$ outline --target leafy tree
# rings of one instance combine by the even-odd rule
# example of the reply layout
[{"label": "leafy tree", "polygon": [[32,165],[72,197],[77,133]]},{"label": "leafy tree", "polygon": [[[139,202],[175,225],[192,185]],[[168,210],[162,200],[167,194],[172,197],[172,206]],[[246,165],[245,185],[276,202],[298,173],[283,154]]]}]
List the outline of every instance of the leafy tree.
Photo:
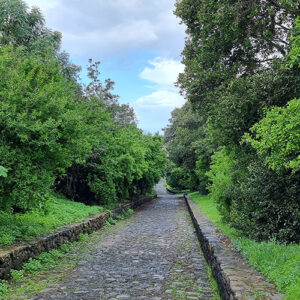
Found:
[{"label": "leafy tree", "polygon": [[300,73],[300,69],[295,68],[291,69],[286,67],[285,60],[277,60],[271,63],[269,68],[263,70],[250,76],[240,77],[232,80],[228,86],[218,98],[218,101],[210,106],[210,111],[206,113],[208,117],[207,125],[210,139],[216,148],[220,146],[235,146],[239,144],[245,132],[249,132],[250,128],[262,118],[264,117],[264,111],[266,107],[275,106],[285,106],[289,100],[295,98],[300,92],[300,83],[299,79]]},{"label": "leafy tree", "polygon": [[[172,117],[169,121],[170,123],[165,130],[164,141],[168,154],[169,158],[172,163],[169,168],[169,175],[176,179],[181,173],[180,177],[185,178],[181,180],[181,189],[184,184],[182,183],[185,182],[185,188],[198,189],[199,183],[198,177],[196,173],[196,164],[198,157],[196,153],[200,146],[200,142],[205,136],[204,128],[205,122],[198,114],[193,112],[189,103],[186,103],[181,109],[175,109],[172,113]],[[177,170],[172,171],[172,166]],[[175,184],[176,180],[170,180]],[[172,186],[176,188],[180,186]]]},{"label": "leafy tree", "polygon": [[288,55],[289,63],[291,68],[294,65],[299,68],[300,66],[300,17],[299,17],[295,20],[293,32],[291,39],[292,43],[291,49]]},{"label": "leafy tree", "polygon": [[251,74],[265,66],[276,57],[283,56],[287,54],[289,43],[288,36],[294,20],[298,13],[298,1],[294,0],[282,1],[268,1],[258,0],[250,1],[246,0],[238,1],[229,0],[219,1],[201,0],[203,1],[184,0],[177,1],[175,13],[187,27],[187,36],[185,48],[182,54],[185,67],[185,72],[180,75],[178,83],[182,91],[195,106],[205,106],[217,100],[216,95],[220,95],[218,88],[226,87],[229,82],[236,77]]},{"label": "leafy tree", "polygon": [[212,160],[211,164],[210,169],[206,174],[209,180],[208,189],[210,192],[212,200],[218,204],[218,208],[225,222],[229,222],[230,220],[231,205],[232,197],[231,193],[232,185],[232,178],[234,162],[234,152],[230,151],[224,147],[221,151],[215,152],[212,156]]},{"label": "leafy tree", "polygon": [[55,51],[59,49],[61,41],[61,35],[58,31],[53,32],[45,27],[45,21],[40,10],[35,7],[30,10],[24,1],[18,0],[0,0],[0,47],[5,45],[24,46],[30,50],[37,49],[41,50],[50,47]]},{"label": "leafy tree", "polygon": [[74,102],[75,94],[74,84],[66,79],[63,75],[60,67],[53,56],[43,57],[31,55],[25,58],[22,48],[2,47],[0,51],[0,130],[1,134],[0,149],[0,164],[5,164],[8,171],[9,176],[0,182],[1,208],[8,208],[12,206],[25,210],[31,207],[42,205],[47,198],[47,194],[57,175],[64,173],[66,168],[70,166],[73,160],[83,160],[92,149],[94,138],[90,133],[90,128],[84,121],[84,117],[80,112],[85,110],[85,106]]},{"label": "leafy tree", "polygon": [[60,32],[51,30],[45,26],[45,20],[39,8],[35,7],[29,9],[26,3],[21,0],[0,0],[0,47],[11,45],[16,47],[23,46],[27,53],[37,55],[46,56],[50,53],[55,56],[57,62],[61,67],[61,71],[68,79],[73,81],[76,86],[78,95],[82,93],[80,85],[77,81],[79,78],[78,74],[81,69],[80,67],[75,65],[70,62],[69,55],[65,52],[60,52],[62,35]]},{"label": "leafy tree", "polygon": [[88,73],[88,77],[90,80],[89,84],[85,87],[84,92],[87,99],[94,97],[103,103],[105,109],[110,113],[112,117],[120,126],[125,127],[129,125],[133,125],[137,123],[137,122],[134,110],[128,104],[124,104],[120,105],[118,101],[119,96],[113,93],[115,83],[111,79],[106,79],[104,84],[101,82],[100,77],[101,74],[99,70],[100,61],[95,62],[91,59],[89,59],[89,65],[87,69]]},{"label": "leafy tree", "polygon": [[245,135],[245,141],[249,142],[255,148],[265,161],[267,165],[275,171],[279,171],[283,168],[291,169],[295,172],[300,171],[300,99],[294,99],[288,103],[288,106],[283,108],[279,107],[274,107],[266,113],[266,116],[252,127],[251,132],[255,135],[252,137],[248,134]]},{"label": "leafy tree", "polygon": [[[230,0],[214,1],[203,0],[199,1],[177,0],[175,13],[187,27],[187,36],[184,50],[182,54],[185,67],[184,73],[179,75],[178,84],[192,108],[197,120],[201,122],[194,131],[202,132],[195,141],[188,146],[189,152],[194,146],[195,167],[191,168],[202,182],[208,175],[210,182],[208,187],[214,200],[218,202],[219,209],[224,219],[248,235],[258,239],[268,239],[273,237],[281,241],[299,241],[298,235],[284,238],[284,233],[290,234],[298,223],[299,201],[295,185],[299,183],[299,144],[298,129],[299,109],[297,103],[300,91],[298,51],[299,21],[299,1],[291,0],[266,1],[262,0],[246,1],[234,1]],[[169,136],[178,143],[169,143],[168,151],[171,161],[176,162],[174,168],[183,167],[179,163],[183,151],[175,152],[186,138],[182,135],[177,141],[175,128]],[[288,222],[282,222],[283,216],[287,218],[292,209],[296,210]],[[279,187],[272,196],[274,181]],[[244,135],[249,144],[241,143]]]},{"label": "leafy tree", "polygon": [[150,192],[154,186],[164,174],[166,161],[166,157],[165,152],[161,149],[162,145],[161,138],[156,136],[143,135],[141,131],[134,126],[123,128],[111,122],[102,133],[99,146],[95,147],[92,154],[88,156],[85,164],[74,164],[68,171],[67,176],[60,181],[58,185],[58,189],[66,193],[70,197],[78,201],[82,201],[88,203],[109,204],[121,199],[128,199],[132,197]]}]

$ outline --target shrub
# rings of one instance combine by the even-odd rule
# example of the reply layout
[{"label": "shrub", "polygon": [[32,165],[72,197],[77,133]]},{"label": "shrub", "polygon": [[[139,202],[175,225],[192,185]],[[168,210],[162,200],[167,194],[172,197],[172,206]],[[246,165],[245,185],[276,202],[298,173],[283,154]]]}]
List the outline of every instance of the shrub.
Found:
[{"label": "shrub", "polygon": [[232,176],[232,168],[234,161],[234,152],[230,151],[225,148],[224,147],[221,151],[215,152],[212,158],[212,162],[210,167],[210,171],[206,173],[209,179],[209,183],[207,187],[210,192],[212,201],[216,201],[218,209],[224,220],[226,222],[230,221],[231,198]]},{"label": "shrub", "polygon": [[233,186],[232,196],[231,217],[232,225],[237,229],[241,230],[248,236],[257,240],[267,240],[274,239],[281,242],[300,242],[300,203],[299,199],[300,191],[300,180],[299,175],[286,171],[279,174],[265,166],[262,161],[256,160],[249,165],[248,172],[248,176],[244,176],[235,182]]},{"label": "shrub", "polygon": [[188,185],[188,180],[189,180],[187,172],[182,168],[180,167],[174,167],[170,169],[169,169],[167,173],[167,184],[172,187],[175,188],[182,189],[186,189]]}]

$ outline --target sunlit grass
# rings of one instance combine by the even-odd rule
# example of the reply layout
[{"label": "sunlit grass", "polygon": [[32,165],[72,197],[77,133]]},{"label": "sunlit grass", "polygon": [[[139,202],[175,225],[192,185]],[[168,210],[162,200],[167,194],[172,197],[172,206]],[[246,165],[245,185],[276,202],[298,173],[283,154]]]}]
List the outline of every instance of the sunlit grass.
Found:
[{"label": "sunlit grass", "polygon": [[51,232],[55,229],[68,224],[81,221],[92,215],[98,214],[104,210],[104,208],[100,206],[87,206],[81,203],[71,201],[60,195],[56,194],[52,194],[49,202],[48,213],[44,214],[36,212],[32,212],[21,214],[0,213],[0,247],[2,246],[10,245],[17,241],[30,240],[34,238]]}]

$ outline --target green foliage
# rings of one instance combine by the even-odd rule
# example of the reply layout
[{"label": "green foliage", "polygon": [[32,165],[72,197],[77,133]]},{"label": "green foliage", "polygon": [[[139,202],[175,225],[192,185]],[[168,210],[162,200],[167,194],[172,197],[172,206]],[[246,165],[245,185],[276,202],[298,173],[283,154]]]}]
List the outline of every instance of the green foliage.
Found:
[{"label": "green foliage", "polygon": [[[99,62],[93,63],[92,59],[88,68],[89,77],[91,81],[85,89],[85,102],[99,104],[99,107],[105,110],[111,117],[93,122],[93,126],[101,133],[95,135],[99,139],[98,144],[93,150],[92,154],[87,157],[84,163],[74,163],[67,171],[67,176],[57,181],[56,188],[61,191],[69,197],[81,202],[92,204],[111,204],[120,199],[124,200],[142,194],[147,194],[164,174],[166,162],[166,155],[162,147],[161,137],[157,135],[144,135],[141,130],[137,128],[134,112],[129,106],[118,105],[118,96],[113,94],[113,87],[114,83],[107,79],[104,86],[99,78],[100,74],[98,68]],[[90,117],[86,117],[86,121],[92,120]],[[97,115],[92,118],[97,120]],[[96,110],[92,109],[90,114]]]},{"label": "green foliage", "polygon": [[[123,128],[111,123],[106,132],[103,132],[101,141],[99,146],[94,149],[92,155],[88,156],[85,164],[73,165],[68,171],[68,176],[62,180],[58,188],[69,196],[78,201],[83,201],[86,203],[108,204],[113,203],[119,199],[125,200],[143,194],[147,194],[160,179],[164,175],[166,162],[166,155],[162,147],[161,137],[157,136],[145,135],[133,125],[128,126]],[[69,177],[73,181],[70,193],[65,190],[69,185]]]},{"label": "green foliage", "polygon": [[299,68],[300,66],[300,17],[298,16],[295,21],[294,25],[293,34],[291,38],[292,44],[291,50],[290,51],[288,55],[288,60],[290,67],[293,67],[294,65]]},{"label": "green foliage", "polygon": [[290,245],[280,244],[273,241],[265,242],[257,242],[243,236],[236,230],[221,222],[221,216],[214,201],[212,201],[210,196],[203,196],[198,193],[190,194],[195,202],[199,205],[201,209],[209,218],[216,225],[221,228],[222,231],[231,238],[233,247],[240,251],[243,255],[254,267],[260,271],[272,282],[274,282],[280,292],[286,294],[285,299],[288,300],[298,300],[300,293],[300,274],[299,270],[300,252],[300,245]]},{"label": "green foliage", "polygon": [[39,9],[37,8],[33,8],[29,11],[25,2],[18,0],[0,0],[0,46],[11,45],[28,47],[31,51],[34,49],[44,50],[48,47],[53,47],[53,51],[59,49],[61,40],[61,34],[58,32],[53,32],[45,27],[45,21]]},{"label": "green foliage", "polygon": [[300,204],[299,200],[300,190],[299,174],[294,174],[289,171],[282,172],[278,175],[275,171],[268,169],[260,160],[255,160],[249,165],[247,175],[236,179],[232,187],[232,191],[231,220],[234,227],[242,231],[246,235],[256,240],[268,240],[273,239],[282,242],[292,243],[290,242],[300,242],[300,233],[298,229],[300,225]]},{"label": "green foliage", "polygon": [[62,196],[55,194],[51,194],[50,197],[47,214],[42,215],[39,211],[34,212],[29,212],[25,214],[13,214],[2,212],[0,214],[0,245],[10,245],[17,240],[30,240],[41,235],[48,233],[64,225],[81,221],[92,215],[102,212],[105,208],[97,206],[86,206],[81,203],[77,203],[66,199]]},{"label": "green foliage", "polygon": [[7,169],[2,166],[0,166],[0,177],[7,177]]},{"label": "green foliage", "polygon": [[[191,104],[187,103],[180,109],[175,109],[172,113],[172,117],[169,121],[170,123],[165,130],[164,139],[164,143],[167,150],[169,159],[173,163],[169,164],[167,175],[167,181],[172,187],[181,189],[188,188],[192,190],[198,189],[200,184],[205,191],[206,179],[205,172],[207,171],[209,164],[209,157],[207,153],[209,146],[206,142],[205,137],[205,130],[204,128],[205,122],[202,117],[192,111]],[[197,171],[197,160],[201,159],[204,170],[205,168],[204,176],[199,176],[199,168]],[[173,178],[169,178],[170,175]]]},{"label": "green foliage", "polygon": [[8,209],[13,206],[23,210],[27,210],[33,207],[43,207],[48,197],[49,187],[54,183],[55,177],[59,174],[63,174],[66,168],[71,165],[74,159],[83,159],[91,150],[93,144],[88,125],[84,123],[84,119],[74,100],[75,96],[74,85],[65,79],[61,72],[61,69],[51,55],[46,57],[32,56],[24,58],[24,54],[21,48],[15,50],[11,47],[0,49],[0,123],[1,131],[0,152],[0,163],[5,165],[8,170],[9,177],[0,180],[1,209]]},{"label": "green foliage", "polygon": [[177,167],[173,168],[167,172],[167,184],[173,188],[177,188],[181,190],[182,190],[187,188],[189,184],[188,181],[189,179],[187,173],[183,168],[178,167],[176,168]]},{"label": "green foliage", "polygon": [[[300,69],[299,64],[299,8],[297,0],[263,1],[259,0],[249,1],[245,0],[203,1],[184,0],[176,2],[176,14],[186,26],[187,37],[182,55],[185,71],[180,75],[177,83],[188,100],[184,107],[173,112],[171,124],[165,134],[167,140],[166,144],[170,160],[178,167],[184,168],[185,162],[189,159],[193,162],[187,169],[197,175],[198,190],[204,190],[201,184],[206,183],[209,176],[210,182],[207,186],[217,204],[223,219],[230,222],[237,228],[243,230],[245,234],[259,240],[274,238],[283,242],[299,242],[299,236],[295,233],[299,224],[299,207],[297,197],[299,182],[299,118]],[[198,121],[193,128],[186,127],[187,121],[193,114]],[[180,136],[177,127],[185,129]],[[189,140],[196,131],[198,135]],[[191,107],[191,112],[187,113],[187,107]],[[241,142],[247,140],[247,144]]]},{"label": "green foliage", "polygon": [[7,292],[9,287],[6,281],[2,280],[0,280],[0,300],[2,295],[3,297]]},{"label": "green foliage", "polygon": [[117,222],[117,220],[116,220],[111,217],[107,219],[106,222],[107,225],[115,225]]},{"label": "green foliage", "polygon": [[274,170],[279,171],[284,168],[293,170],[295,172],[300,171],[300,99],[294,99],[288,103],[287,107],[275,107],[267,111],[266,116],[252,127],[251,130],[254,136],[252,138],[248,133],[244,137],[245,141],[249,142],[263,158],[268,166]]},{"label": "green foliage", "polygon": [[234,160],[234,153],[229,151],[225,147],[221,151],[215,152],[212,158],[212,162],[210,167],[210,171],[206,173],[209,179],[208,190],[210,191],[211,199],[218,204],[218,209],[223,218],[223,220],[227,222],[230,221],[231,196],[232,180],[231,175],[232,177],[233,169],[232,171]]},{"label": "green foliage", "polygon": [[209,105],[217,99],[218,89],[238,76],[252,74],[267,64],[272,58],[287,54],[288,46],[288,37],[290,26],[298,12],[297,0],[269,2],[258,0],[250,1],[246,0],[238,1],[227,0],[223,1],[214,1],[206,0],[202,1],[185,0],[177,1],[175,13],[187,27],[186,32],[188,36],[183,53],[183,62],[185,66],[185,72],[180,75],[178,83],[182,90],[196,107],[201,107]]}]

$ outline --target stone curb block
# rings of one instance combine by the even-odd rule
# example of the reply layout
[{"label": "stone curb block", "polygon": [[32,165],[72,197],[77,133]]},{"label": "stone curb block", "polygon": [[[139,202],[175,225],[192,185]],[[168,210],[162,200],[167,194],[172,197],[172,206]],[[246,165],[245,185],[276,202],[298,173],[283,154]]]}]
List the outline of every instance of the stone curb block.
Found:
[{"label": "stone curb block", "polygon": [[[213,276],[217,282],[219,291],[223,300],[250,299],[262,299],[279,300],[284,298],[284,295],[278,293],[274,285],[266,281],[265,277],[264,277],[245,261],[239,253],[226,245],[225,242],[229,240],[223,235],[219,233],[219,231],[203,213],[197,204],[193,202],[189,196],[184,195],[184,197],[194,224],[199,241],[206,260],[211,268]],[[264,298],[258,295],[264,293]]]},{"label": "stone curb block", "polygon": [[144,204],[153,200],[156,196],[145,196],[137,199],[130,203],[123,205],[119,208],[114,209],[111,213],[107,212],[104,212],[96,216],[93,216],[79,223],[68,225],[70,226],[54,232],[46,236],[41,237],[29,243],[17,247],[13,246],[10,247],[6,250],[0,252],[0,279],[9,279],[10,271],[12,269],[20,270],[24,264],[30,259],[44,252],[59,248],[63,243],[76,241],[81,233],[85,233],[89,234],[101,228],[109,217],[115,217],[120,214],[124,210],[131,208],[134,209]]}]

